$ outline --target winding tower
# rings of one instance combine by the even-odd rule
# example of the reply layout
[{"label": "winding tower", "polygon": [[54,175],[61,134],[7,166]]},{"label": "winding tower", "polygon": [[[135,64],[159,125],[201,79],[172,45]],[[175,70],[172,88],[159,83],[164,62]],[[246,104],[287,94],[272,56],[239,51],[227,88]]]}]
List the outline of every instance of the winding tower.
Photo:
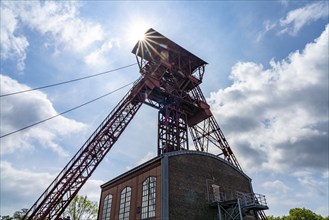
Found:
[{"label": "winding tower", "polygon": [[[163,158],[169,155],[182,155],[190,151],[189,146],[189,133],[194,144],[196,152],[207,154],[211,152],[211,158],[215,157],[240,174],[245,176],[234,154],[213,115],[200,88],[205,71],[206,62],[183,48],[153,29],[149,29],[145,34],[145,38],[137,42],[132,51],[136,58],[141,76],[135,82],[133,86],[64,168],[27,213],[26,218],[31,219],[59,219],[62,213],[118,139],[143,104],[153,107],[158,111],[158,137],[157,150],[158,158]],[[211,184],[207,179],[208,206],[217,210],[217,219],[244,219],[243,212],[251,209],[255,214],[255,218],[266,219],[265,215],[262,210],[267,209],[267,205],[253,193],[252,188],[246,193],[229,191],[232,197],[222,194],[230,190],[219,190],[214,179]],[[241,205],[247,203],[249,207]],[[101,201],[100,207],[105,204]],[[204,169],[201,164],[199,169]]]},{"label": "winding tower", "polygon": [[141,92],[140,88],[146,86],[144,100],[138,100],[158,110],[158,155],[167,152],[189,149],[188,136],[188,130],[190,131],[196,150],[208,152],[210,146],[215,146],[219,151],[217,155],[223,158],[241,170],[241,168],[232,151],[222,132],[210,110],[210,109],[200,88],[205,70],[206,62],[191,53],[162,35],[153,29],[149,29],[145,34],[145,39],[138,42],[132,51],[136,56],[141,75],[141,83],[132,90],[132,95],[134,96]]}]

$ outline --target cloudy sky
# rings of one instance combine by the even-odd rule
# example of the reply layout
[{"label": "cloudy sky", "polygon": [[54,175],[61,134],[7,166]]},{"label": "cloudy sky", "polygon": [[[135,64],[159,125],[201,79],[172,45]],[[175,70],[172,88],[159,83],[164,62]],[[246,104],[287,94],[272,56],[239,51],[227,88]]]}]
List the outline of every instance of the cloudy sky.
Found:
[{"label": "cloudy sky", "polygon": [[[324,216],[328,216],[328,29],[328,1],[282,1],[233,1],[155,2],[83,1],[75,2],[1,1],[1,95],[43,86],[111,70],[136,63],[135,58],[131,51],[137,40],[135,36],[151,27],[208,62],[202,88],[211,108],[243,169],[253,180],[254,191],[266,195],[270,209],[265,212],[269,215],[287,215],[290,208],[304,207]],[[14,211],[30,207],[128,90],[129,86],[104,98],[34,127],[1,138],[1,215],[12,215]],[[139,78],[137,65],[84,80],[44,89],[8,96],[1,96],[1,136],[70,109],[115,90]],[[144,105],[80,193],[95,201],[99,200],[101,184],[156,155],[157,125],[157,111]]]}]

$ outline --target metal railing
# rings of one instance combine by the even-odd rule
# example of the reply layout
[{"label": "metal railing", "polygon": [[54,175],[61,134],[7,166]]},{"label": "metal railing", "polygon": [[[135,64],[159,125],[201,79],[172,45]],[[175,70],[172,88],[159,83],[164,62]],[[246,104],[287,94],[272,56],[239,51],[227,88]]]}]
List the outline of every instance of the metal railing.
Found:
[{"label": "metal railing", "polygon": [[243,206],[267,206],[267,202],[265,196],[265,195],[254,193],[244,193],[236,191],[237,199],[238,199],[240,200],[240,204]]},{"label": "metal railing", "polygon": [[262,206],[267,207],[267,203],[265,195],[260,194],[256,193],[246,193],[238,191],[232,191],[234,190],[224,188],[217,185],[213,184],[209,186],[207,182],[208,188],[208,197],[209,203],[218,202],[223,202],[231,200],[239,199],[242,207],[249,206]]}]

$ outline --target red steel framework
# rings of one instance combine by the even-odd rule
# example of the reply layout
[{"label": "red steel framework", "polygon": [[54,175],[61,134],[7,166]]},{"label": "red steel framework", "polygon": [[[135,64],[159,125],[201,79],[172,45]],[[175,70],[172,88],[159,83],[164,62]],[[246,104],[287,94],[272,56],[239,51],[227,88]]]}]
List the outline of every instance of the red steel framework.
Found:
[{"label": "red steel framework", "polygon": [[62,213],[121,135],[143,103],[158,109],[158,156],[169,151],[189,150],[188,136],[189,129],[196,150],[211,152],[224,159],[241,171],[241,168],[220,128],[213,115],[199,86],[201,84],[205,69],[206,62],[186,50],[154,30],[150,28],[145,34],[145,39],[138,42],[132,50],[136,57],[141,76],[134,84],[132,88],[123,98],[69,162],[26,214],[26,218],[30,220],[53,219],[59,219]]}]

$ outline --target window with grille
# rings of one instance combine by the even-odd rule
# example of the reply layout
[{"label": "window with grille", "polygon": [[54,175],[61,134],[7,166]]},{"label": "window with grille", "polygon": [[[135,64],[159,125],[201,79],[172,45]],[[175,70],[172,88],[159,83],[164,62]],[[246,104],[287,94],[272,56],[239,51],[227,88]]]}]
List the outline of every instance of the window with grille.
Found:
[{"label": "window with grille", "polygon": [[155,217],[156,199],[156,177],[149,177],[143,182],[143,186],[142,191],[143,189],[142,196],[142,208],[141,219],[147,219],[153,217]]},{"label": "window with grille", "polygon": [[112,199],[112,195],[111,194],[107,195],[104,199],[103,208],[102,220],[110,220],[111,211]]},{"label": "window with grille", "polygon": [[120,203],[119,214],[119,220],[129,220],[130,205],[131,195],[131,187],[127,187],[123,189],[121,193]]}]

